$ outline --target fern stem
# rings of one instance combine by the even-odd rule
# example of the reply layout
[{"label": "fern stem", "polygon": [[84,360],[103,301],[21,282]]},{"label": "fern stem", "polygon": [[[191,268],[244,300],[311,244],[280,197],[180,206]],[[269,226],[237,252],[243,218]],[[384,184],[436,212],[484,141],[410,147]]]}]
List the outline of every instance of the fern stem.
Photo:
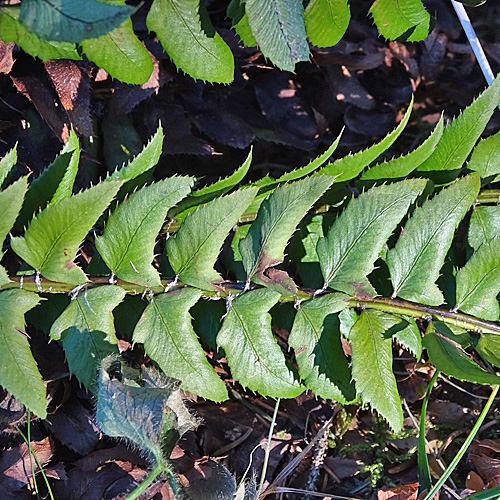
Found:
[{"label": "fern stem", "polygon": [[476,203],[486,204],[487,203],[500,203],[500,190],[496,190],[490,189],[492,190],[482,190],[479,194],[477,198]]},{"label": "fern stem", "polygon": [[[500,335],[500,325],[464,314],[453,312],[449,310],[410,302],[402,300],[379,297],[372,298],[366,297],[362,299],[350,298],[349,307],[354,308],[367,308],[429,320],[433,319],[464,328],[471,331]],[[37,281],[35,275],[21,277],[17,276],[9,276],[10,282],[2,286],[2,290],[17,288],[21,288],[28,291],[43,293],[68,293],[75,289],[74,285],[63,283],[58,283],[42,279]],[[161,287],[147,287],[118,280],[112,283],[119,286],[130,294],[142,295],[163,293],[167,290],[171,291],[186,287],[184,283],[176,281],[173,287],[174,280],[163,280]],[[244,291],[244,283],[227,282],[212,291],[203,291],[203,296],[210,297],[224,298],[231,294],[235,295]],[[280,301],[308,300],[314,297],[315,289],[298,289],[296,296],[281,296]],[[111,284],[108,277],[89,277],[87,287]]]},{"label": "fern stem", "polygon": [[390,313],[400,314],[422,319],[429,320],[434,319],[449,324],[461,327],[467,330],[471,330],[476,332],[500,335],[500,325],[479,319],[465,314],[452,312],[453,311],[396,299],[382,298],[379,297],[375,298],[366,298],[362,300],[354,298],[350,300],[349,305],[351,307],[375,309]]},{"label": "fern stem", "polygon": [[124,500],[134,500],[138,498],[153,482],[160,474],[168,470],[162,462],[158,460],[155,465],[153,469],[150,473],[137,488],[132,491]]}]

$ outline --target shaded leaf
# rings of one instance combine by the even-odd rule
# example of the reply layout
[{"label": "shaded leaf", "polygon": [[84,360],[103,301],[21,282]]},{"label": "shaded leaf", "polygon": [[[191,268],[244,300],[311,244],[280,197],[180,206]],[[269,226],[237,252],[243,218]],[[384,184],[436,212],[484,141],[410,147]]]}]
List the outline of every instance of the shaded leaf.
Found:
[{"label": "shaded leaf", "polygon": [[468,107],[444,129],[442,137],[435,151],[418,167],[418,171],[432,171],[455,170],[460,169],[487,125],[500,100],[500,78],[496,78],[492,84]]},{"label": "shaded leaf", "polygon": [[357,199],[353,199],[332,225],[325,238],[320,238],[317,245],[317,251],[324,278],[325,286],[351,294],[356,293],[360,295],[367,294],[372,296],[376,294],[366,278],[374,268],[374,264],[389,237],[410,206],[425,187],[427,181],[420,179],[412,179],[388,185],[384,185],[373,188],[361,194]]},{"label": "shaded leaf", "polygon": [[51,41],[40,37],[26,28],[26,26],[19,21],[20,12],[21,8],[19,4],[10,6],[3,6],[0,10],[0,39],[6,42],[13,41],[26,52],[34,57],[38,57],[44,61],[51,59],[67,59],[80,60],[81,56],[78,53],[74,44],[60,41]]},{"label": "shaded leaf", "polygon": [[12,237],[11,242],[12,249],[32,267],[47,279],[77,285],[86,282],[86,274],[73,262],[81,243],[89,231],[116,194],[121,185],[119,181],[99,184],[70,198],[65,198],[54,204],[47,207],[32,220],[23,237]]},{"label": "shaded leaf", "polygon": [[153,70],[153,63],[149,54],[134,32],[131,19],[126,19],[121,25],[97,38],[82,40],[80,45],[88,59],[107,71],[111,77],[130,84],[142,84],[147,82]]},{"label": "shaded leaf", "polygon": [[490,241],[483,244],[478,248],[463,268],[459,270],[456,276],[456,294],[457,298],[454,310],[459,310],[465,313],[490,321],[498,321],[500,314],[500,309],[496,297],[500,290],[500,238],[495,238]]},{"label": "shaded leaf", "polygon": [[97,0],[87,0],[83,2],[79,0],[24,0],[21,5],[19,20],[32,32],[44,39],[77,43],[84,39],[98,37],[118,26],[134,12],[135,8],[127,5],[120,5],[102,2]]},{"label": "shaded leaf", "polygon": [[118,206],[109,218],[102,236],[96,238],[96,247],[103,260],[109,268],[120,279],[133,283],[150,286],[157,286],[161,285],[159,273],[152,265],[154,254],[155,240],[164,222],[168,209],[178,202],[189,193],[193,184],[193,179],[189,177],[173,177],[144,187],[132,194]]},{"label": "shaded leaf", "polygon": [[328,188],[332,182],[331,176],[318,176],[304,179],[278,187],[260,206],[257,217],[251,226],[246,237],[240,241],[239,246],[243,263],[247,276],[247,283],[252,282],[270,287],[276,286],[281,292],[289,294],[296,290],[295,284],[287,274],[270,268],[282,262],[284,258],[284,251],[288,241],[295,230],[297,225],[314,203]]},{"label": "shaded leaf", "polygon": [[487,361],[495,366],[500,366],[500,336],[492,334],[480,334],[479,339],[475,348],[478,353]]},{"label": "shaded leaf", "polygon": [[298,309],[288,342],[294,350],[300,376],[306,388],[311,390],[318,397],[335,400],[345,404],[355,398],[355,390],[351,380],[351,372],[340,341],[340,324],[337,313],[348,306],[349,297],[342,294],[329,294],[324,296],[307,301]]},{"label": "shaded leaf", "polygon": [[245,46],[250,47],[256,47],[257,43],[251,29],[245,9],[245,0],[231,0],[227,8],[227,15],[232,18],[232,26],[238,36]]},{"label": "shaded leaf", "polygon": [[8,290],[0,292],[0,309],[3,313],[0,317],[0,332],[2,349],[0,349],[0,385],[18,399],[41,419],[46,418],[46,406],[45,387],[30,348],[27,336],[24,332],[25,324],[24,316],[26,312],[36,306],[40,300],[36,294],[21,290]]},{"label": "shaded leaf", "polygon": [[227,391],[224,384],[209,363],[192,327],[189,310],[201,297],[202,291],[192,288],[184,288],[177,291],[163,294],[156,296],[147,307],[136,327],[133,336],[134,342],[143,342],[145,351],[167,376],[174,376],[182,381],[182,388],[194,394],[216,401],[221,401],[227,399]]},{"label": "shaded leaf", "polygon": [[258,188],[247,188],[214,200],[208,204],[201,207],[186,218],[175,235],[169,238],[166,243],[166,250],[170,264],[181,281],[189,285],[208,290],[214,290],[212,285],[223,281],[219,273],[214,270],[214,265],[223,243],[229,232],[236,224],[257,193]]},{"label": "shaded leaf", "polygon": [[61,340],[70,372],[75,375],[80,383],[93,392],[97,379],[97,373],[102,359],[111,354],[118,354],[117,341],[115,331],[112,310],[124,299],[126,291],[116,286],[103,286],[88,289],[75,298],[53,324],[50,331],[51,340]]},{"label": "shaded leaf", "polygon": [[423,340],[423,344],[427,351],[431,363],[440,371],[447,375],[463,381],[465,380],[474,383],[490,385],[496,385],[500,384],[500,377],[484,370],[476,363],[470,357],[459,344],[452,340],[451,335],[442,333],[447,325],[442,323],[438,326],[430,322]]},{"label": "shaded leaf", "polygon": [[428,36],[430,28],[430,16],[422,4],[421,0],[376,0],[371,7],[369,12],[372,16],[380,34],[387,39],[392,40],[401,38],[407,41],[420,41],[424,39]]},{"label": "shaded leaf", "polygon": [[413,215],[408,221],[394,248],[388,251],[386,262],[389,268],[394,290],[392,298],[398,296],[404,299],[431,305],[439,305],[443,303],[443,297],[441,292],[435,284],[444,261],[445,256],[451,244],[455,230],[476,198],[480,185],[480,180],[478,174],[471,174],[456,181],[414,211]]},{"label": "shaded leaf", "polygon": [[369,403],[379,414],[385,418],[394,430],[400,430],[403,424],[403,415],[395,377],[392,370],[392,335],[391,330],[403,321],[391,315],[373,310],[364,310],[350,330],[349,337],[352,348],[352,374],[356,387],[364,402]]},{"label": "shaded leaf", "polygon": [[500,207],[496,206],[474,206],[472,212],[469,224],[468,233],[468,242],[471,247],[476,250],[484,243],[489,242],[500,235]]},{"label": "shaded leaf", "polygon": [[318,47],[330,47],[336,45],[342,38],[346,31],[350,20],[350,8],[347,0],[311,0],[304,11],[304,21],[307,35],[311,43]]},{"label": "shaded leaf", "polygon": [[[17,143],[0,161],[0,186],[4,187],[5,182],[10,177],[11,173],[17,162]],[[1,10],[0,13],[1,16]]]},{"label": "shaded leaf", "polygon": [[284,356],[271,331],[271,318],[268,312],[279,300],[280,294],[267,289],[260,289],[246,292],[236,297],[229,307],[221,329],[217,337],[217,344],[224,349],[231,370],[232,376],[244,386],[265,396],[287,398],[294,398],[304,391],[287,366]]},{"label": "shaded leaf", "polygon": [[154,135],[137,156],[121,167],[116,167],[113,173],[106,177],[105,181],[114,181],[114,180],[126,182],[135,178],[154,167],[158,163],[162,150],[163,138],[164,140],[163,129],[160,123],[156,132]]},{"label": "shaded leaf", "polygon": [[199,11],[205,7],[197,0],[154,0],[151,8],[147,17],[147,25],[150,30],[155,31],[163,47],[178,68],[187,73],[194,78],[210,82],[229,83],[234,79],[234,60],[230,49],[212,26],[207,15],[200,17]]},{"label": "shaded leaf", "polygon": [[407,111],[404,117],[395,129],[380,142],[360,152],[346,156],[340,159],[328,164],[317,173],[320,174],[326,174],[335,176],[335,182],[340,182],[353,179],[358,176],[360,172],[382,154],[394,143],[406,126],[410,117],[413,105],[413,96]]},{"label": "shaded leaf", "polygon": [[297,62],[309,60],[309,50],[303,18],[303,9],[301,0],[245,0],[245,9],[252,32],[264,56],[269,59],[282,70],[293,71]]},{"label": "shaded leaf", "polygon": [[378,164],[370,168],[361,175],[361,180],[381,180],[397,178],[403,178],[407,176],[412,172],[431,155],[436,148],[443,134],[444,126],[443,118],[442,116],[431,134],[423,143],[423,144],[410,153],[404,156],[400,156],[386,162]]},{"label": "shaded leaf", "polygon": [[145,368],[142,372],[125,366],[117,357],[111,356],[102,361],[98,383],[96,421],[100,429],[109,436],[127,439],[139,448],[142,453],[146,453],[165,465],[168,471],[167,461],[175,444],[188,429],[197,424],[183,403],[177,380],[167,378],[150,368]]},{"label": "shaded leaf", "polygon": [[422,340],[419,328],[416,322],[413,318],[408,317],[404,317],[404,320],[409,324],[401,330],[400,330],[395,333],[394,338],[397,342],[408,350],[414,355],[417,360],[420,360],[421,355],[422,351]]}]

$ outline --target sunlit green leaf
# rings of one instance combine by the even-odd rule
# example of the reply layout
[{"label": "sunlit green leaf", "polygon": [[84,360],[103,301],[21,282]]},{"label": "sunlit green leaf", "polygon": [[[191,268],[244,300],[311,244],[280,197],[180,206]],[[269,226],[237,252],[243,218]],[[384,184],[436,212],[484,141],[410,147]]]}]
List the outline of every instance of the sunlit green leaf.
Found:
[{"label": "sunlit green leaf", "polygon": [[79,246],[93,225],[115,196],[121,184],[119,181],[99,184],[70,198],[65,198],[47,207],[32,220],[23,237],[12,237],[11,246],[15,252],[46,279],[77,285],[86,282],[86,275],[74,262]]},{"label": "sunlit green leaf", "polygon": [[298,396],[303,390],[286,364],[284,356],[271,331],[271,318],[268,312],[272,306],[276,304],[281,295],[268,289],[261,289],[247,292],[236,297],[232,302],[224,319],[222,327],[217,337],[217,344],[224,349],[233,376],[241,385],[259,393],[264,396],[290,398]]},{"label": "sunlit green leaf", "polygon": [[474,206],[472,212],[469,224],[468,235],[468,242],[470,246],[476,250],[484,243],[492,240],[500,235],[500,206],[488,206]]},{"label": "sunlit green leaf", "polygon": [[152,265],[154,254],[155,240],[164,222],[168,209],[174,205],[190,192],[194,180],[189,177],[172,177],[145,187],[132,194],[118,206],[109,218],[102,236],[96,238],[96,247],[103,260],[109,268],[119,278],[128,282],[151,286],[157,286],[161,285],[159,273]]},{"label": "sunlit green leaf", "polygon": [[385,418],[394,430],[400,430],[403,424],[403,415],[395,378],[392,368],[392,330],[398,330],[402,320],[388,314],[374,310],[364,310],[350,331],[349,336],[352,352],[352,373],[356,388],[365,402],[369,403],[372,408]]},{"label": "sunlit green leaf", "polygon": [[210,82],[229,83],[234,79],[234,60],[230,49],[212,26],[207,15],[200,17],[200,12],[204,7],[199,0],[154,0],[147,18],[147,25],[149,29],[155,32],[163,47],[178,68],[187,73],[194,78]]},{"label": "sunlit green leaf", "polygon": [[94,38],[82,41],[80,45],[88,59],[107,71],[112,77],[126,83],[133,84],[142,84],[147,82],[153,70],[153,62],[148,52],[134,32],[131,19],[126,19],[121,25],[98,38]]},{"label": "sunlit green leaf", "polygon": [[289,338],[289,344],[294,350],[300,376],[306,388],[311,390],[318,397],[335,400],[345,404],[355,398],[355,392],[348,363],[343,350],[340,338],[340,324],[337,313],[348,306],[349,297],[342,294],[329,294],[304,302],[298,309]]},{"label": "sunlit green leaf", "polygon": [[375,187],[363,193],[357,198],[352,200],[347,207],[334,222],[325,238],[318,239],[317,251],[324,277],[325,286],[351,294],[356,293],[360,295],[375,295],[375,292],[365,277],[374,270],[374,264],[386,242],[398,223],[406,213],[409,207],[425,187],[427,181],[420,179],[412,179],[393,184]]},{"label": "sunlit green leaf", "polygon": [[[0,161],[0,185],[2,187],[11,174],[13,169],[17,162],[17,143]],[[0,19],[1,17],[1,11],[0,9]]]},{"label": "sunlit green leaf", "polygon": [[168,239],[166,243],[166,249],[170,264],[178,277],[184,283],[204,289],[213,290],[212,284],[220,283],[223,279],[214,269],[214,265],[224,241],[230,231],[253,199],[259,188],[247,188],[214,200],[186,217],[176,234]]},{"label": "sunlit green leaf", "polygon": [[9,290],[0,292],[0,309],[2,313],[0,317],[0,343],[2,347],[0,351],[0,385],[18,399],[41,419],[47,418],[46,406],[45,387],[35,361],[31,352],[27,334],[24,332],[25,324],[24,316],[26,312],[36,306],[40,299],[36,294],[20,290]]},{"label": "sunlit green leaf", "polygon": [[443,301],[442,293],[435,284],[444,261],[445,256],[451,244],[455,230],[476,198],[480,188],[480,180],[478,174],[471,174],[456,181],[414,211],[413,215],[408,221],[394,248],[389,251],[386,259],[389,268],[394,289],[393,297],[397,296],[407,300],[432,305],[441,305]]},{"label": "sunlit green leaf", "polygon": [[304,13],[304,19],[307,35],[312,44],[319,47],[329,47],[337,44],[346,32],[350,19],[350,9],[348,0],[311,0],[307,6]]},{"label": "sunlit green leaf", "polygon": [[133,337],[134,341],[143,343],[145,351],[167,376],[176,377],[182,381],[182,388],[194,394],[216,401],[227,399],[227,392],[224,384],[209,363],[192,327],[189,309],[201,298],[201,290],[190,288],[184,288],[178,291],[162,294],[155,297],[147,307],[134,331]]}]

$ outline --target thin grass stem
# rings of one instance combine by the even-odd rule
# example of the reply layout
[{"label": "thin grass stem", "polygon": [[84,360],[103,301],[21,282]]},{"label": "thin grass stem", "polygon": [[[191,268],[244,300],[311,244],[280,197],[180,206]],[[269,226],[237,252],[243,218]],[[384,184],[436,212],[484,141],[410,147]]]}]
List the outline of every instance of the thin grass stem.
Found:
[{"label": "thin grass stem", "polygon": [[277,417],[280,402],[280,398],[277,398],[275,406],[273,416],[270,427],[268,437],[267,443],[265,451],[264,460],[260,481],[258,491],[258,497],[261,494],[266,474],[269,460],[271,443],[273,432]]}]

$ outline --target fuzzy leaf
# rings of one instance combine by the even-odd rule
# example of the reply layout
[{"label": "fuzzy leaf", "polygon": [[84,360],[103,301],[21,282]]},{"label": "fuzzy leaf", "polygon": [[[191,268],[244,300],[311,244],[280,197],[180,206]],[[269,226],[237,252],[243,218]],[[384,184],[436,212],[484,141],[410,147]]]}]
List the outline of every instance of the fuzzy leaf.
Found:
[{"label": "fuzzy leaf", "polygon": [[484,139],[481,139],[474,149],[467,165],[469,170],[478,172],[482,179],[489,179],[500,174],[500,132]]},{"label": "fuzzy leaf", "polygon": [[282,293],[293,293],[296,289],[295,285],[285,272],[269,269],[283,261],[285,248],[297,225],[314,203],[328,188],[332,182],[331,176],[318,176],[304,179],[278,187],[260,206],[257,217],[251,226],[246,238],[240,241],[239,247],[242,257],[243,265],[247,275],[247,283],[252,282],[270,287],[274,287]]},{"label": "fuzzy leaf", "polygon": [[77,137],[73,130],[71,130],[70,138],[59,154],[54,160],[36,179],[31,182],[23,205],[15,225],[16,229],[21,230],[31,219],[36,212],[46,207],[50,200],[55,201],[57,192],[59,198],[64,198],[68,191],[69,186],[73,187],[71,180],[74,182],[74,174],[78,166],[80,151]]},{"label": "fuzzy leaf", "polygon": [[279,300],[280,294],[267,289],[259,289],[244,293],[236,297],[232,302],[224,319],[222,327],[217,337],[217,344],[224,349],[233,377],[240,382],[242,386],[258,392],[262,395],[271,397],[292,398],[302,393],[303,389],[295,379],[292,373],[287,366],[284,356],[271,331],[271,317],[268,312]]},{"label": "fuzzy leaf", "polygon": [[423,144],[407,155],[394,158],[392,160],[375,165],[362,174],[361,180],[381,180],[399,178],[403,178],[407,176],[412,172],[431,155],[436,148],[442,136],[444,128],[444,122],[442,116],[431,134],[423,143]]},{"label": "fuzzy leaf", "polygon": [[135,8],[127,5],[117,5],[94,0],[24,0],[21,5],[20,14],[20,21],[32,32],[44,39],[77,43],[84,39],[98,37],[118,26],[134,12]]},{"label": "fuzzy leaf", "polygon": [[347,29],[350,19],[350,8],[347,0],[311,0],[307,6],[304,13],[304,21],[308,38],[313,45],[320,47],[330,47],[335,45],[341,40]]},{"label": "fuzzy leaf", "polygon": [[245,0],[231,0],[227,9],[227,14],[232,20],[232,26],[238,36],[245,46],[250,47],[257,47],[257,42],[251,30],[247,15],[245,9]]},{"label": "fuzzy leaf", "polygon": [[342,294],[329,294],[322,297],[312,299],[301,305],[297,312],[288,342],[290,346],[294,349],[300,377],[304,381],[304,385],[318,397],[335,400],[345,404],[353,400],[356,394],[351,379],[351,375],[348,362],[343,351],[340,339],[340,324],[337,313],[348,306],[349,297]]},{"label": "fuzzy leaf", "polygon": [[365,277],[374,270],[374,264],[389,237],[410,206],[425,187],[427,181],[422,179],[412,179],[388,185],[384,185],[373,188],[361,194],[357,199],[353,199],[332,225],[325,238],[318,240],[317,251],[325,282],[325,286],[350,294],[355,293],[359,295],[375,295],[375,292]]},{"label": "fuzzy leaf", "polygon": [[51,59],[67,59],[80,60],[81,56],[78,53],[74,44],[65,42],[59,42],[46,40],[28,30],[25,25],[19,21],[20,11],[20,5],[15,5],[11,6],[3,6],[0,10],[0,39],[5,42],[13,41],[26,52],[34,57],[38,57],[44,61]]},{"label": "fuzzy leaf", "polygon": [[431,363],[440,371],[447,375],[463,381],[467,381],[474,383],[489,385],[500,385],[500,377],[485,371],[476,363],[469,356],[458,343],[451,338],[453,334],[447,334],[446,330],[448,326],[443,323],[437,324],[430,322],[423,340],[423,344],[427,351]]},{"label": "fuzzy leaf", "polygon": [[457,300],[454,309],[490,321],[498,321],[500,314],[500,309],[496,297],[500,290],[500,238],[495,238],[489,242],[485,242],[472,256],[463,268],[459,270],[456,276],[456,290]]},{"label": "fuzzy leaf", "polygon": [[79,140],[73,128],[71,129],[69,137],[60,154],[62,156],[69,154],[69,160],[63,176],[52,198],[50,203],[54,203],[60,200],[71,196],[78,169],[80,154]]},{"label": "fuzzy leaf", "polygon": [[400,430],[403,424],[403,415],[395,377],[392,370],[392,334],[391,329],[401,324],[401,320],[388,314],[372,310],[364,310],[348,334],[352,349],[352,374],[355,381],[356,387],[364,402],[369,403],[379,414],[385,418],[394,430]]},{"label": "fuzzy leaf", "polygon": [[141,371],[128,367],[116,357],[110,356],[102,361],[98,384],[96,416],[96,421],[102,432],[111,437],[125,438],[137,446],[140,450],[164,464],[167,471],[171,451],[182,435],[190,428],[195,426],[196,422],[185,406],[180,393],[178,380],[166,378],[150,367]]},{"label": "fuzzy leaf", "polygon": [[192,393],[214,401],[221,401],[227,399],[227,392],[224,384],[209,363],[193,329],[189,309],[198,301],[202,294],[201,290],[190,288],[183,288],[177,291],[162,294],[155,297],[147,307],[136,327],[133,334],[133,340],[144,344],[145,351],[167,376],[174,376],[182,381],[182,388]]},{"label": "fuzzy leaf", "polygon": [[392,145],[402,132],[408,123],[412,109],[414,100],[413,96],[408,108],[404,117],[395,129],[390,133],[380,142],[366,149],[355,154],[346,156],[327,165],[317,173],[331,175],[335,176],[335,182],[341,182],[351,180],[358,176],[360,172],[388,149]]},{"label": "fuzzy leaf", "polygon": [[31,351],[27,336],[24,332],[25,324],[24,316],[26,312],[36,306],[40,300],[37,294],[32,293],[22,290],[8,290],[0,292],[0,332],[2,348],[0,350],[0,385],[18,399],[41,419],[46,418],[46,400],[44,384]]},{"label": "fuzzy leaf", "polygon": [[407,300],[436,306],[443,304],[443,297],[441,292],[435,284],[444,261],[445,256],[451,244],[455,230],[476,198],[480,187],[480,177],[476,174],[471,174],[456,181],[414,211],[413,215],[408,221],[394,248],[387,253],[387,261],[394,289],[393,298],[397,296]]},{"label": "fuzzy leaf", "polygon": [[152,265],[154,254],[155,240],[164,222],[168,209],[178,202],[188,194],[193,184],[193,179],[189,177],[173,177],[145,187],[134,193],[121,203],[110,216],[102,236],[96,238],[96,248],[109,269],[115,273],[117,277],[127,282],[151,286],[161,286],[159,273]]},{"label": "fuzzy leaf", "polygon": [[400,330],[395,333],[394,338],[397,342],[408,350],[414,355],[417,360],[420,360],[421,355],[422,351],[422,340],[419,328],[416,322],[413,318],[405,317],[404,316],[404,320],[408,323],[406,327]]},{"label": "fuzzy leaf", "polygon": [[93,39],[83,40],[80,45],[88,59],[107,71],[112,77],[126,83],[139,85],[147,82],[153,70],[153,63],[146,49],[134,33],[131,19],[126,19],[121,25],[98,38]]},{"label": "fuzzy leaf", "polygon": [[71,374],[75,375],[80,383],[93,392],[97,379],[97,373],[102,359],[111,354],[118,354],[117,341],[115,331],[112,310],[124,299],[126,291],[116,286],[103,286],[88,289],[75,298],[53,324],[50,331],[51,340],[60,340],[62,344]]},{"label": "fuzzy leaf", "polygon": [[148,143],[136,157],[128,163],[117,169],[104,180],[111,181],[117,180],[126,182],[135,178],[154,167],[157,164],[161,154],[164,136],[162,127],[160,123],[155,134]]},{"label": "fuzzy leaf", "polygon": [[32,220],[23,237],[12,237],[11,242],[12,249],[32,267],[41,273],[44,278],[55,281],[76,285],[86,282],[86,277],[83,271],[73,262],[80,245],[89,231],[116,194],[122,183],[116,182],[102,183],[69,198],[64,199],[46,208]]},{"label": "fuzzy leaf", "polygon": [[492,240],[500,235],[500,207],[496,206],[474,206],[472,212],[469,224],[468,235],[468,242],[470,246],[476,250],[484,243]]},{"label": "fuzzy leaf", "polygon": [[212,284],[220,283],[223,279],[213,268],[225,238],[256,195],[258,188],[247,188],[219,198],[200,208],[185,219],[175,236],[169,238],[166,243],[166,249],[169,261],[174,271],[181,281],[189,285],[208,290],[213,290]]},{"label": "fuzzy leaf", "polygon": [[372,16],[380,34],[387,39],[394,40],[401,38],[408,42],[424,40],[428,35],[430,28],[430,16],[422,4],[421,0],[376,0],[373,4],[369,11]]},{"label": "fuzzy leaf", "polygon": [[457,170],[461,168],[488,123],[500,100],[500,78],[497,77],[494,81],[481,95],[444,129],[443,135],[435,151],[418,167],[418,171],[430,171]]},{"label": "fuzzy leaf", "polygon": [[252,32],[264,57],[268,58],[280,69],[294,72],[295,64],[300,61],[307,61],[309,57],[309,51],[303,17],[302,0],[245,0],[245,9]]},{"label": "fuzzy leaf", "polygon": [[[3,186],[11,174],[13,169],[17,162],[17,143],[0,161],[0,186]],[[0,17],[2,11],[0,9]]]},{"label": "fuzzy leaf", "polygon": [[155,32],[163,47],[177,67],[194,78],[210,82],[225,83],[231,83],[234,77],[234,60],[230,49],[213,27],[207,15],[203,15],[204,4],[200,5],[200,0],[154,0],[147,18],[147,25],[149,29]]}]

